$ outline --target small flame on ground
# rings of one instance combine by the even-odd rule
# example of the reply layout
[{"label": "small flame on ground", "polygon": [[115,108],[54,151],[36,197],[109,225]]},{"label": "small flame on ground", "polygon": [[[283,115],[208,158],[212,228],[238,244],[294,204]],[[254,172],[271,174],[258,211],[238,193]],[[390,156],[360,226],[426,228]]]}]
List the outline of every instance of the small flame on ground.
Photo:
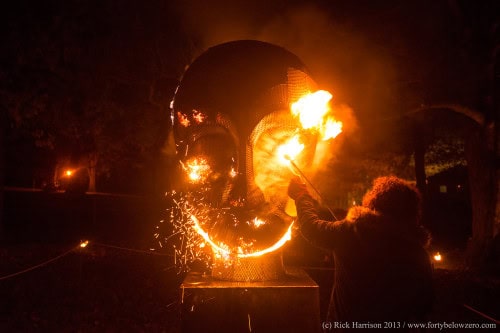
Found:
[{"label": "small flame on ground", "polygon": [[433,257],[435,261],[439,262],[442,261],[442,257],[440,253],[438,251]]},{"label": "small flame on ground", "polygon": [[82,241],[79,246],[81,247],[79,248],[85,248],[89,243],[89,241],[87,240],[83,241]]},{"label": "small flame on ground", "polygon": [[66,170],[65,173],[66,176],[70,177],[73,173],[73,171],[71,170]]}]

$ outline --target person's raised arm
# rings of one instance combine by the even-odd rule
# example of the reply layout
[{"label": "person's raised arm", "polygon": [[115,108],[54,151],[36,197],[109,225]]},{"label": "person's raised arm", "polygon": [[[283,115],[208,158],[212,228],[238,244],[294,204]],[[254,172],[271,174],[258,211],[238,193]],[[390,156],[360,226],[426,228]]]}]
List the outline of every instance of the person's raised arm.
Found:
[{"label": "person's raised arm", "polygon": [[288,194],[295,202],[297,213],[298,224],[302,234],[308,241],[315,245],[328,249],[334,249],[340,240],[341,238],[340,231],[343,221],[334,222],[321,219],[316,208],[317,202],[309,193],[305,184],[301,182],[300,178],[294,177],[290,182],[288,189]]}]

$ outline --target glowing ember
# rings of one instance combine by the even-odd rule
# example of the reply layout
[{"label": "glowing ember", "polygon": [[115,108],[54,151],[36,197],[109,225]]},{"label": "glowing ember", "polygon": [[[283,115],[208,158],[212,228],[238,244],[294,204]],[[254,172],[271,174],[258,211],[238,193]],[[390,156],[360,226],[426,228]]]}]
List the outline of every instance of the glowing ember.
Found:
[{"label": "glowing ember", "polygon": [[237,171],[233,168],[235,167],[231,168],[230,173],[229,171],[229,175],[232,179],[233,178],[237,176]]},{"label": "glowing ember", "polygon": [[189,160],[184,163],[181,162],[182,167],[186,172],[190,182],[193,183],[199,183],[205,181],[208,176],[210,171],[210,167],[206,159],[202,158],[194,158]]},{"label": "glowing ember", "polygon": [[193,110],[193,118],[197,124],[203,123],[207,116],[203,113],[197,110]]},{"label": "glowing ember", "polygon": [[180,112],[177,112],[177,117],[179,122],[182,126],[187,127],[190,125],[190,122],[187,116],[187,115],[184,114]]},{"label": "glowing ember", "polygon": [[247,222],[249,225],[255,228],[258,228],[265,224],[266,224],[266,222],[256,217],[251,221]]},{"label": "glowing ember", "polygon": [[440,253],[438,251],[433,257],[435,261],[439,262],[442,261],[442,257]]},{"label": "glowing ember", "polygon": [[294,159],[301,153],[304,148],[303,144],[299,142],[299,138],[297,134],[289,140],[284,144],[278,147],[277,152],[278,157],[281,164],[285,165],[289,165],[289,161]]}]

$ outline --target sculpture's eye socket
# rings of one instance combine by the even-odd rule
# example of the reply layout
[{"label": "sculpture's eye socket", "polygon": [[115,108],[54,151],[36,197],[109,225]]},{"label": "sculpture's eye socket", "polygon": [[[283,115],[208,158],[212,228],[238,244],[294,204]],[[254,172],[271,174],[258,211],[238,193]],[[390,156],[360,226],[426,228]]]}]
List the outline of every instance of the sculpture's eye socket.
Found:
[{"label": "sculpture's eye socket", "polygon": [[203,133],[198,138],[187,147],[187,157],[181,163],[188,182],[192,184],[212,184],[220,182],[224,183],[229,182],[237,175],[237,157],[236,146],[232,141],[229,135],[218,133]]},{"label": "sculpture's eye socket", "polygon": [[211,172],[211,169],[206,158],[202,157],[194,157],[189,159],[185,162],[181,162],[183,168],[186,174],[188,182],[195,184],[205,183],[207,180]]}]

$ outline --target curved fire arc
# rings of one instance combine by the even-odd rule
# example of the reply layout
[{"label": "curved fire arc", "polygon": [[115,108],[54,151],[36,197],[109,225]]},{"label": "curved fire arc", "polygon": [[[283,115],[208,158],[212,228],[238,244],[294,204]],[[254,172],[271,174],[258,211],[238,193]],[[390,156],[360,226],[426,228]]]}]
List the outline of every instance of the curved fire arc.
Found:
[{"label": "curved fire arc", "polygon": [[197,217],[191,214],[190,218],[193,223],[193,227],[198,234],[211,246],[215,253],[218,253],[225,257],[230,257],[234,255],[238,258],[257,257],[275,251],[280,248],[288,241],[291,239],[291,234],[293,225],[293,221],[290,225],[287,230],[279,240],[275,243],[269,247],[264,249],[253,252],[247,253],[236,253],[232,252],[213,241],[209,235],[201,226]]}]

